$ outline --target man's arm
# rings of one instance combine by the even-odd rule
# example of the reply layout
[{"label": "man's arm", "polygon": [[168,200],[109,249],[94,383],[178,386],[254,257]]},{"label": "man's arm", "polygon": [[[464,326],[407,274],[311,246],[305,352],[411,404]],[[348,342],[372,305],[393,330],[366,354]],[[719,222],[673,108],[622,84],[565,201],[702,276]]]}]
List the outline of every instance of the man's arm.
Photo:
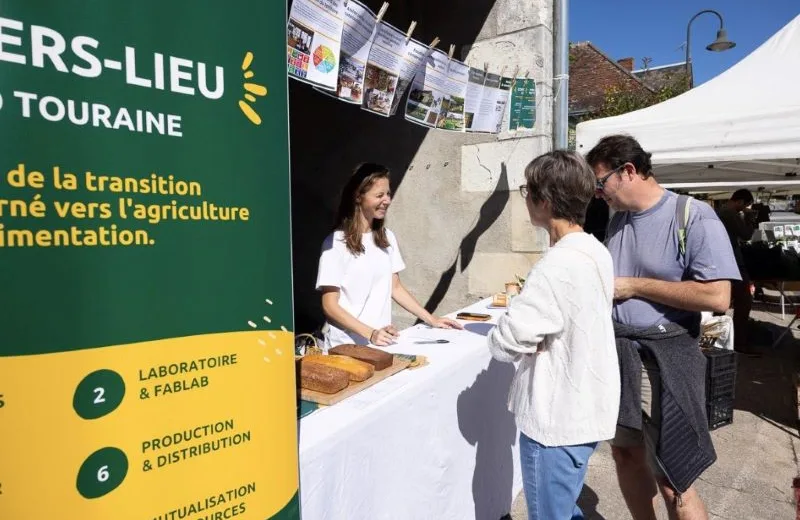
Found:
[{"label": "man's arm", "polygon": [[683,310],[702,312],[706,311],[717,312],[724,312],[729,308],[731,285],[729,280],[699,281],[685,281],[671,282],[646,278],[629,278],[621,277],[615,279],[615,292],[614,296],[616,300],[624,300],[632,298],[640,298]]}]

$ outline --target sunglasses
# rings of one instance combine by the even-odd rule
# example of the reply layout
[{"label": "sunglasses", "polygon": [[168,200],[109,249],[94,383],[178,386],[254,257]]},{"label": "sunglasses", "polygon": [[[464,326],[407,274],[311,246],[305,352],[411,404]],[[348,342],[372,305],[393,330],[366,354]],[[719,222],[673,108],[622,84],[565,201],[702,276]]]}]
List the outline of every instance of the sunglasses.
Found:
[{"label": "sunglasses", "polygon": [[607,181],[614,173],[616,173],[625,167],[627,163],[626,163],[612,170],[601,178],[596,180],[596,192],[600,192],[604,191],[604,188]]}]

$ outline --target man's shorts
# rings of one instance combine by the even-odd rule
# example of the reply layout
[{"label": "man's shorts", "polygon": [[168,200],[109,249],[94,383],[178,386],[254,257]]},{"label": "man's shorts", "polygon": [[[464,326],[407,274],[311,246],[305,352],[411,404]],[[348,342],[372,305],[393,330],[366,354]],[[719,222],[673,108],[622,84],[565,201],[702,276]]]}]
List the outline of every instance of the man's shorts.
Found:
[{"label": "man's shorts", "polygon": [[612,446],[625,447],[646,446],[648,462],[655,476],[660,477],[665,476],[658,463],[655,454],[658,441],[661,422],[660,403],[660,371],[655,361],[645,359],[642,363],[642,379],[641,394],[642,410],[649,418],[649,424],[643,420],[642,431],[617,425],[615,437],[609,441]]}]

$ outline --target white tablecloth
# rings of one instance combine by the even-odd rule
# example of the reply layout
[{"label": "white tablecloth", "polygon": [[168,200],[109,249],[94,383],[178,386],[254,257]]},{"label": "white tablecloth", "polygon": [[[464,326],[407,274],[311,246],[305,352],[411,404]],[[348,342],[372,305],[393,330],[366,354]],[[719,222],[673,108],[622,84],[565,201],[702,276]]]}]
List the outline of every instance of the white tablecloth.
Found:
[{"label": "white tablecloth", "polygon": [[[432,520],[498,520],[511,510],[512,501],[522,488],[518,450],[518,436],[513,417],[506,407],[507,393],[515,370],[514,366],[492,360],[487,348],[485,335],[502,311],[487,309],[488,301],[482,301],[464,310],[493,314],[492,322],[463,322],[468,329],[464,331],[433,329],[418,325],[402,331],[398,343],[387,349],[394,352],[426,355],[430,364],[422,368],[403,371],[333,406],[321,409],[299,421],[300,489],[302,516],[304,520],[357,520],[361,519]],[[451,343],[428,345],[414,344],[415,339],[448,339]]]}]

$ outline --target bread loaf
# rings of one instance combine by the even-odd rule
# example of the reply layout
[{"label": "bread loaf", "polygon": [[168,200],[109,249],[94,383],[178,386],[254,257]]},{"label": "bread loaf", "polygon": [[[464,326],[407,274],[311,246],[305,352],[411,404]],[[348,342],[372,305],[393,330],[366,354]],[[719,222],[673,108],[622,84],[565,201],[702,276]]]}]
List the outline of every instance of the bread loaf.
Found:
[{"label": "bread loaf", "polygon": [[365,346],[352,344],[343,344],[329,350],[329,354],[340,356],[346,356],[368,363],[373,366],[375,370],[382,370],[387,368],[393,364],[393,355],[384,351]]},{"label": "bread loaf", "polygon": [[349,374],[345,371],[341,369],[317,363],[310,363],[301,358],[297,363],[298,371],[298,378],[300,387],[306,389],[316,391],[327,394],[333,394],[342,390],[348,386],[349,382]]},{"label": "bread loaf", "polygon": [[351,357],[334,355],[308,355],[304,357],[304,362],[321,364],[327,366],[336,368],[347,371],[350,381],[360,382],[366,380],[374,374],[374,367],[368,363],[355,359]]}]

